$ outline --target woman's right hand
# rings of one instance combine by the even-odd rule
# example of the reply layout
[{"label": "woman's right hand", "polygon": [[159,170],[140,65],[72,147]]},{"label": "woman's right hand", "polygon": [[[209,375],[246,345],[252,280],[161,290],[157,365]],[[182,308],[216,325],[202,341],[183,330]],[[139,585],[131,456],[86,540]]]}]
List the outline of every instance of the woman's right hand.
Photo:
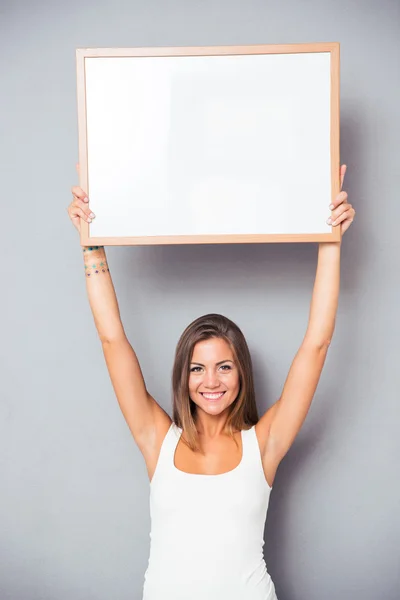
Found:
[{"label": "woman's right hand", "polygon": [[[86,193],[80,187],[74,186],[71,189],[73,199],[69,206],[68,205],[67,211],[72,222],[80,234],[81,219],[83,219],[90,224],[95,217],[95,216],[91,211],[89,207],[89,202]],[[79,173],[79,166],[77,163],[76,168]]]}]

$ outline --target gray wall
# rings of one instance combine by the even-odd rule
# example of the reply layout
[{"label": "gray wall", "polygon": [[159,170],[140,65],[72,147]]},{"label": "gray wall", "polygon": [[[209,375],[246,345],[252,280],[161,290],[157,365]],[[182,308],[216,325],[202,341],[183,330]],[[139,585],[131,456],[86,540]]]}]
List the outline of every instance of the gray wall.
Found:
[{"label": "gray wall", "polygon": [[[0,598],[18,600],[139,600],[149,551],[148,483],[145,467],[114,398],[86,296],[81,252],[77,235],[66,214],[71,186],[76,183],[77,131],[75,47],[213,45],[339,41],[341,45],[341,162],[348,165],[344,188],[357,211],[356,221],[345,235],[342,252],[342,284],[336,331],[311,411],[298,438],[278,470],[267,519],[266,560],[281,600],[393,600],[400,598],[399,364],[399,200],[398,187],[400,3],[396,0],[283,2],[190,0],[131,2],[98,1],[3,1],[0,8],[1,74],[2,292],[0,442],[1,489],[0,538]],[[112,248],[107,253],[128,336],[139,355],[149,390],[170,411],[170,377],[174,348],[181,331],[193,318],[211,311],[226,314],[243,328],[254,357],[259,409],[263,411],[276,400],[305,331],[316,264],[317,245]]]}]

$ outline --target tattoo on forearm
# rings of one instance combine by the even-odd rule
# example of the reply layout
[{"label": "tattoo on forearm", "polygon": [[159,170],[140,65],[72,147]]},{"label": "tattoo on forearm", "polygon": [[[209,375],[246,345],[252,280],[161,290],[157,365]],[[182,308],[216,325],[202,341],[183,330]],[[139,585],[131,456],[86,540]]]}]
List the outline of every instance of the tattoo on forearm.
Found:
[{"label": "tattoo on forearm", "polygon": [[91,275],[102,273],[109,272],[109,269],[106,262],[103,261],[99,263],[94,263],[87,265],[85,265],[85,275],[88,277],[93,276]]},{"label": "tattoo on forearm", "polygon": [[96,274],[104,273],[109,272],[109,269],[106,260],[103,260],[99,262],[95,262],[96,258],[94,254],[92,258],[89,254],[90,253],[97,250],[101,250],[105,247],[101,246],[91,246],[89,247],[84,247],[83,250],[84,253],[87,253],[85,259],[87,259],[87,264],[84,265],[85,271],[85,276],[90,277]]}]

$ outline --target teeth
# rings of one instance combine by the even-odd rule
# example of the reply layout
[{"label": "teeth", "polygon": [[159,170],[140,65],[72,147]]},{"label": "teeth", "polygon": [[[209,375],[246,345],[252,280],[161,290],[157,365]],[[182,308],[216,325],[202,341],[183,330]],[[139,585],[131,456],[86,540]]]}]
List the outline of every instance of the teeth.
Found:
[{"label": "teeth", "polygon": [[216,399],[222,396],[223,394],[224,393],[212,394],[207,394],[203,393],[202,395],[207,398],[212,399]]}]

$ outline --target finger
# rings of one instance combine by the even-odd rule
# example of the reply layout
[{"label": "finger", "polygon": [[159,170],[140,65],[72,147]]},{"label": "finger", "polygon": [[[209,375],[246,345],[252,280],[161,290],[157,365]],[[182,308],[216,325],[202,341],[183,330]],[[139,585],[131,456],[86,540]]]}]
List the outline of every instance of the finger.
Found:
[{"label": "finger", "polygon": [[86,192],[81,188],[77,186],[73,186],[71,189],[72,194],[77,198],[83,201],[87,202],[90,200],[88,200]]},{"label": "finger", "polygon": [[347,212],[347,211],[352,209],[351,205],[347,203],[340,205],[338,208],[333,211],[330,218],[331,218],[332,222],[336,221],[340,216]]},{"label": "finger", "polygon": [[327,220],[327,224],[330,225],[334,223],[342,214],[351,208],[351,205],[350,205],[346,203],[341,205],[331,213],[331,215]]},{"label": "finger", "polygon": [[344,212],[352,208],[352,205],[347,202],[343,202],[332,211],[331,215],[331,219],[334,220]]},{"label": "finger", "polygon": [[341,204],[347,201],[348,196],[347,192],[341,191],[332,203],[329,208],[332,210],[333,210],[339,206]]},{"label": "finger", "polygon": [[88,223],[92,223],[92,219],[88,216],[85,213],[81,208],[74,203],[72,203],[69,208],[68,211],[70,218],[73,219],[78,216]]},{"label": "finger", "polygon": [[72,204],[82,209],[85,214],[92,219],[96,217],[89,207],[88,204],[79,199],[75,199]]},{"label": "finger", "polygon": [[336,226],[347,219],[353,217],[353,209],[348,209],[350,210],[346,210],[339,215],[333,220],[332,225],[332,226]]}]

